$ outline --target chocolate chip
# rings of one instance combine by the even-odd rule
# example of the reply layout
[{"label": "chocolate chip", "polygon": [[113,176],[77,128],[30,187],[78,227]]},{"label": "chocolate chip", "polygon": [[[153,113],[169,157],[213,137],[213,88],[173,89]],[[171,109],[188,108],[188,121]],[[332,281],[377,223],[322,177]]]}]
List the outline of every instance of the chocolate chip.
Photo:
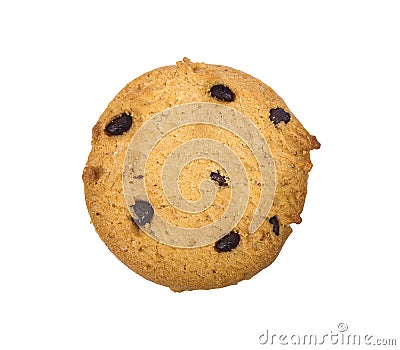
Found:
[{"label": "chocolate chip", "polygon": [[283,121],[286,125],[290,120],[290,114],[285,111],[284,109],[280,108],[270,109],[270,119],[275,125]]},{"label": "chocolate chip", "polygon": [[237,232],[233,231],[231,231],[231,232],[223,237],[218,241],[217,241],[215,245],[215,249],[219,252],[228,252],[237,247],[240,241],[240,236]]},{"label": "chocolate chip", "polygon": [[211,172],[210,174],[210,178],[215,181],[219,184],[219,186],[223,187],[227,187],[228,185],[226,181],[226,180],[225,176],[221,175],[219,170],[216,171],[218,172]]},{"label": "chocolate chip", "polygon": [[277,237],[279,234],[279,224],[278,220],[276,216],[274,216],[269,219],[269,223],[273,225],[273,229],[272,230],[275,234]]},{"label": "chocolate chip", "polygon": [[105,133],[109,136],[117,135],[121,135],[125,132],[129,130],[132,125],[132,118],[129,114],[125,113],[123,113],[113,118],[115,119],[113,119],[105,128]]},{"label": "chocolate chip", "polygon": [[152,220],[154,214],[154,210],[150,203],[147,202],[142,200],[137,200],[134,205],[130,206],[134,211],[137,217],[137,220],[136,218],[132,218],[135,223],[139,226],[143,226],[148,223]]},{"label": "chocolate chip", "polygon": [[226,86],[221,84],[218,84],[213,86],[210,90],[210,92],[211,96],[219,100],[229,102],[233,101],[235,97],[235,95],[231,90],[230,88]]}]

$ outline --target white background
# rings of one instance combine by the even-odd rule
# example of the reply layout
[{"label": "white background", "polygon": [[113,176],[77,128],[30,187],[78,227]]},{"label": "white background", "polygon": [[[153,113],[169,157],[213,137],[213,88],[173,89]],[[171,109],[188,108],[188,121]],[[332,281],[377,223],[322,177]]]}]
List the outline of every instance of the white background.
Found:
[{"label": "white background", "polygon": [[[290,346],[260,345],[258,338],[265,331],[278,334],[335,334],[339,322],[348,323],[348,333],[393,338],[400,344],[399,270],[399,135],[399,21],[396,1],[139,1],[37,1],[1,1],[0,9],[1,63],[0,67],[1,143],[0,349],[245,349],[290,348]],[[81,173],[90,149],[91,128],[112,98],[127,82],[156,67],[173,64],[185,56],[194,61],[228,65],[251,74],[274,88],[310,132],[318,136],[323,148],[312,152],[314,167],[309,178],[309,190],[301,225],[293,225],[294,231],[274,264],[250,280],[234,286],[217,290],[176,293],[147,281],[130,271],[111,254],[90,225],[84,201]]]}]

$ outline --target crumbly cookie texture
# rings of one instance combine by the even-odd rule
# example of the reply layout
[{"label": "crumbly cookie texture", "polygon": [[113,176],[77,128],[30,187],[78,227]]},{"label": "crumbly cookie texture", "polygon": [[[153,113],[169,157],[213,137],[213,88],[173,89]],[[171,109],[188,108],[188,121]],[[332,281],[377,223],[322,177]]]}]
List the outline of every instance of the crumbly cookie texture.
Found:
[{"label": "crumbly cookie texture", "polygon": [[[174,291],[217,288],[235,284],[244,279],[249,279],[274,261],[292,230],[290,224],[300,222],[307,189],[308,174],[311,169],[310,150],[321,147],[316,138],[308,133],[283,101],[271,88],[252,76],[226,66],[196,63],[185,58],[175,65],[156,69],[141,76],[126,85],[110,103],[92,130],[92,149],[83,172],[83,178],[86,203],[92,222],[99,236],[116,256],[131,269],[148,280],[168,287]],[[245,213],[234,229],[214,243],[192,248],[170,246],[151,237],[140,228],[153,217],[152,210],[157,211],[167,220],[185,227],[198,227],[214,220],[222,215],[224,203],[230,198],[232,180],[217,162],[205,159],[196,160],[183,169],[178,180],[181,194],[189,200],[194,201],[199,199],[198,184],[207,177],[216,184],[215,201],[205,214],[185,215],[171,207],[160,192],[160,169],[168,154],[178,145],[173,142],[186,139],[189,135],[196,138],[213,137],[239,153],[243,150],[241,157],[253,183],[250,187],[250,200]],[[153,206],[137,202],[135,209],[141,217],[133,219],[126,203],[123,186],[123,168],[126,154],[131,140],[144,123],[157,114],[174,107],[195,102],[200,102],[225,105],[241,113],[255,124],[267,141],[275,164],[276,179],[273,203],[262,225],[252,234],[248,230],[255,207],[253,199],[259,196],[260,183],[256,160],[246,151],[246,147],[228,133],[221,133],[215,126],[193,125],[175,129],[169,136],[168,141],[160,141],[159,152],[154,152],[149,158],[145,182]]]}]

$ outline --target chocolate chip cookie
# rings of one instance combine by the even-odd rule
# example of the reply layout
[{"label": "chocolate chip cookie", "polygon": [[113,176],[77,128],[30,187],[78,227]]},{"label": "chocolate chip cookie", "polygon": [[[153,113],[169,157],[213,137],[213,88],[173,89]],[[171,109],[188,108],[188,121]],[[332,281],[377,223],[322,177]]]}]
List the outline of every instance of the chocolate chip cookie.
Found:
[{"label": "chocolate chip cookie", "polygon": [[83,172],[84,187],[87,207],[96,231],[111,251],[132,270],[147,279],[177,291],[217,288],[235,284],[244,279],[249,279],[274,261],[292,230],[290,224],[299,223],[306,195],[308,174],[311,169],[310,150],[321,147],[316,138],[308,133],[278,95],[269,87],[254,77],[226,66],[194,63],[185,58],[175,65],[156,69],[141,76],[124,87],[110,103],[92,130],[92,149]]}]

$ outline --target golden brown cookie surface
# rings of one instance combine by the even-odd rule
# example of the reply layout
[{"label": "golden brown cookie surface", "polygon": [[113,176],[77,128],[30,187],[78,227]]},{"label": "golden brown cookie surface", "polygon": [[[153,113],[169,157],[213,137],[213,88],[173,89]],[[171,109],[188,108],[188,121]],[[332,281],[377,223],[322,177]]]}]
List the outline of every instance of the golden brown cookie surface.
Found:
[{"label": "golden brown cookie surface", "polygon": [[191,62],[185,58],[175,66],[163,67],[147,73],[129,83],[111,102],[93,129],[92,148],[83,175],[87,207],[96,231],[114,254],[131,269],[149,280],[169,287],[175,291],[216,288],[230,285],[251,277],[274,261],[291,231],[290,223],[300,223],[307,187],[307,178],[312,166],[309,156],[309,150],[320,147],[318,141],[306,131],[281,99],[272,89],[253,77],[228,67]]}]

